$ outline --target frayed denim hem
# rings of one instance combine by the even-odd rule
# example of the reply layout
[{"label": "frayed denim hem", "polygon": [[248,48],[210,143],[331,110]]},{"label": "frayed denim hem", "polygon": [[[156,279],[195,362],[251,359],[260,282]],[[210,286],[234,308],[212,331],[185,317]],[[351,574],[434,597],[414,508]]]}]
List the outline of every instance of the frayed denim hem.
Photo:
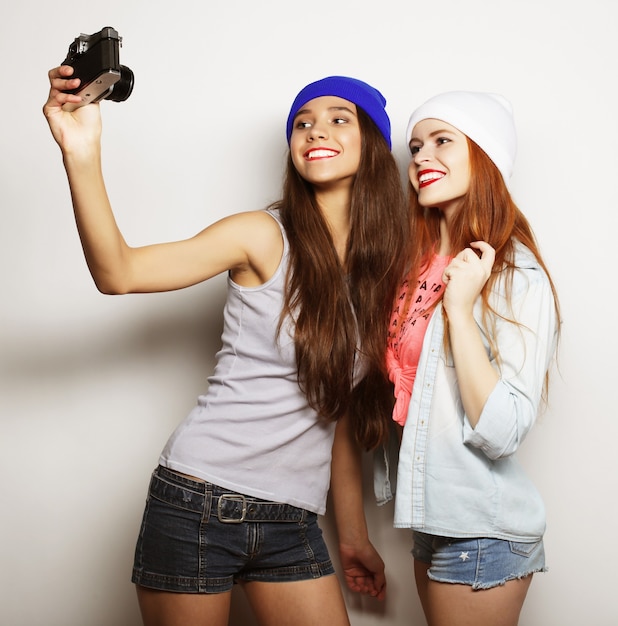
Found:
[{"label": "frayed denim hem", "polygon": [[477,582],[456,580],[442,579],[434,575],[433,576],[429,570],[427,574],[432,581],[447,584],[457,584],[469,586],[471,587],[473,591],[481,591],[503,586],[508,582],[514,580],[520,580],[537,573],[544,573],[549,571],[549,567],[543,567],[520,574],[515,574],[496,581],[486,582]]}]

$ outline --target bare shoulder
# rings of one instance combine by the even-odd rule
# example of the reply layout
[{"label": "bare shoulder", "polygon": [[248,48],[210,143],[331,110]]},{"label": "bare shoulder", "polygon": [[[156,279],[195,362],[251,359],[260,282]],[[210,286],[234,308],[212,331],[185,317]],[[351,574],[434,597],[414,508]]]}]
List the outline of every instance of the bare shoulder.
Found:
[{"label": "bare shoulder", "polygon": [[247,254],[248,265],[244,267],[239,267],[232,271],[232,279],[245,286],[255,286],[263,283],[270,279],[280,264],[283,253],[283,238],[280,226],[274,217],[266,211],[262,210],[236,214],[231,217],[243,242],[243,246]]},{"label": "bare shoulder", "polygon": [[[237,234],[243,241],[246,250],[251,254],[258,254],[262,251],[268,250],[273,247],[282,249],[283,239],[280,227],[275,218],[266,211],[262,210],[239,213],[223,219],[235,230]],[[281,242],[278,247],[277,242]]]},{"label": "bare shoulder", "polygon": [[280,228],[275,218],[267,210],[255,210],[251,211],[237,213],[229,217],[239,225],[250,230],[256,230],[257,234],[267,236],[273,233],[280,233]]}]

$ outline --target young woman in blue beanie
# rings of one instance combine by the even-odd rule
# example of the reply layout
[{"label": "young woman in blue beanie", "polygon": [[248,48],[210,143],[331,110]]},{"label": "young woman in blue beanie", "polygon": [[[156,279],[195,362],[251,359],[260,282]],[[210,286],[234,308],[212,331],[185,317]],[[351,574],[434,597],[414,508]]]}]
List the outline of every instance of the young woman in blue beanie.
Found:
[{"label": "young woman in blue beanie", "polygon": [[[333,626],[349,624],[343,597],[316,519],[324,513],[333,452],[339,469],[332,477],[343,573],[350,588],[383,598],[385,581],[383,562],[369,541],[362,511],[353,509],[359,502],[360,446],[374,447],[383,435],[384,423],[378,416],[384,406],[374,383],[387,377],[382,356],[392,299],[399,283],[409,220],[398,169],[390,151],[390,124],[382,94],[362,81],[335,75],[307,85],[295,99],[286,122],[289,156],[282,199],[266,210],[237,214],[220,220],[188,240],[136,248],[127,245],[114,220],[101,171],[101,123],[98,103],[67,111],[79,99],[65,92],[79,85],[67,66],[49,71],[51,89],[43,112],[61,149],[85,257],[98,290],[107,294],[157,292],[184,288],[226,271],[229,277],[221,348],[208,390],[166,443],[152,477],[132,572],[145,625],[227,625],[232,584],[241,583],[260,624],[274,626],[327,624]],[[375,409],[363,420],[349,420],[356,407],[370,404]]]},{"label": "young woman in blue beanie", "polygon": [[[413,529],[416,584],[429,626],[515,626],[534,572],[545,571],[543,542],[545,515],[542,499],[514,456],[533,424],[546,389],[548,369],[555,352],[560,320],[556,292],[528,222],[515,204],[507,188],[516,152],[516,134],[510,103],[497,94],[450,91],[430,99],[412,114],[406,136],[412,157],[409,166],[409,193],[413,225],[409,272],[399,291],[391,320],[387,361],[396,396],[393,418],[402,428],[396,488],[395,527]],[[391,498],[390,482],[376,474],[376,494],[381,501]]]}]

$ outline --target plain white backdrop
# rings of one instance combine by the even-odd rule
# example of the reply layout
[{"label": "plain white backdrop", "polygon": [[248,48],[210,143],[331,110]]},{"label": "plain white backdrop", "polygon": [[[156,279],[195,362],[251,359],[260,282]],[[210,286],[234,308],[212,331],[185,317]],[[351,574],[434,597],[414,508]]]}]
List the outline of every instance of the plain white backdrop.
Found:
[{"label": "plain white backdrop", "polygon": [[[519,131],[519,150],[512,186],[513,196],[532,222],[560,293],[564,320],[559,372],[553,372],[550,405],[523,447],[521,458],[545,497],[548,516],[546,548],[550,572],[535,577],[522,616],[521,626],[611,626],[617,624],[616,585],[615,501],[618,490],[616,384],[615,281],[616,191],[618,135],[616,91],[618,7],[613,0],[570,2],[563,0],[444,0],[439,3],[344,0],[229,2],[118,0],[54,3],[26,0],[0,7],[0,54],[3,70],[0,124],[0,268],[2,299],[0,314],[0,624],[8,626],[138,626],[140,620],[129,572],[149,475],[169,434],[204,390],[219,343],[225,277],[176,293],[111,297],[96,292],[81,253],[60,155],[40,111],[47,94],[47,70],[62,61],[75,36],[113,25],[124,38],[122,61],[136,72],[135,91],[126,103],[103,102],[105,175],[117,219],[128,241],[134,245],[187,237],[228,213],[261,208],[279,196],[286,151],[284,124],[291,101],[302,85],[330,74],[348,74],[375,84],[386,96],[394,130],[394,151],[404,174],[407,163],[404,134],[410,111],[433,94],[455,88],[501,92],[513,102]],[[424,625],[413,582],[409,532],[392,529],[392,507],[376,508],[368,480],[366,507],[373,539],[387,563],[389,597],[383,604],[346,594],[353,626]],[[242,594],[235,592],[232,626],[252,626]],[[336,548],[328,513],[322,523],[332,548]]]}]

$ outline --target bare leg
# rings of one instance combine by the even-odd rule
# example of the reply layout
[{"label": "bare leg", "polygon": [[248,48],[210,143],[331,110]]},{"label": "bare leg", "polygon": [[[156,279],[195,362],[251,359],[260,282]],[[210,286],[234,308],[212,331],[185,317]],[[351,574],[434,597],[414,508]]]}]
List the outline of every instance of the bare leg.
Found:
[{"label": "bare leg", "polygon": [[415,560],[415,573],[419,595],[429,626],[517,626],[521,610],[532,579],[532,575],[525,578],[509,581],[505,584],[494,588],[475,591],[468,585],[435,582],[427,578],[428,565]]},{"label": "bare leg", "polygon": [[250,582],[242,584],[260,626],[341,626],[350,625],[339,581],[334,574],[317,579],[285,583]]},{"label": "bare leg", "polygon": [[231,599],[231,592],[216,594],[188,594],[168,592],[150,589],[137,585],[137,594],[144,626],[227,626]]},{"label": "bare leg", "polygon": [[429,579],[427,574],[430,564],[414,559],[414,571],[417,590],[426,619],[430,622],[429,613],[428,587]]}]

